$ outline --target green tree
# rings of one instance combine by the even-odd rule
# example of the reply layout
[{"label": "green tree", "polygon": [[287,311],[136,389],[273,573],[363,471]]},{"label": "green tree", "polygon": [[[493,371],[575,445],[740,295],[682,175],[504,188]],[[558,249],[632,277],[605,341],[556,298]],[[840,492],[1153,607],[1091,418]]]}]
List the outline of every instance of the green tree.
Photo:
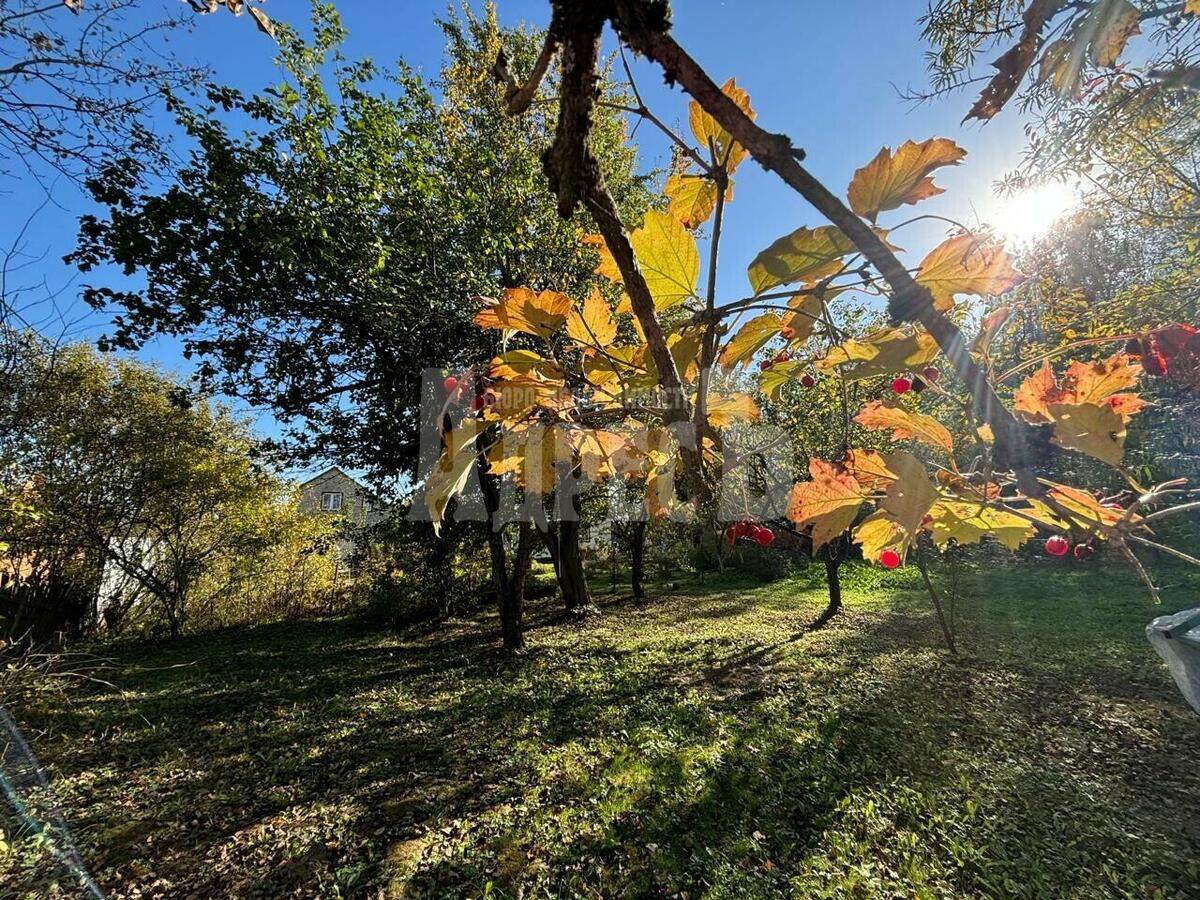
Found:
[{"label": "green tree", "polygon": [[[437,82],[442,99],[402,63],[394,72],[345,59],[337,49],[345,34],[332,6],[316,5],[311,45],[280,27],[282,84],[247,99],[230,89],[212,88],[202,106],[175,99],[171,105],[195,147],[165,188],[155,183],[149,168],[132,159],[109,166],[89,184],[107,215],[83,219],[76,261],[85,272],[109,262],[145,276],[144,288],[87,290],[89,303],[119,312],[110,344],[133,349],[155,334],[179,336],[206,384],[271,410],[287,424],[286,445],[294,460],[328,457],[367,471],[379,485],[391,485],[418,467],[422,402],[441,403],[440,386],[422,383],[421,370],[443,367],[458,371],[490,357],[500,344],[471,325],[475,297],[523,282],[580,292],[594,284],[594,256],[578,242],[579,224],[560,220],[542,182],[540,155],[554,126],[552,103],[520,120],[504,115],[504,92],[489,76],[499,46],[530,66],[542,41],[538,33],[500,28],[492,5],[479,17],[466,10],[441,22],[447,37],[447,63]],[[624,207],[634,216],[646,207],[648,193],[632,173],[633,155],[620,114],[611,110],[598,117],[597,141]]]},{"label": "green tree", "polygon": [[[32,591],[18,591],[18,599],[69,602],[80,620],[98,612],[114,628],[133,610],[143,616],[146,610],[174,636],[183,630],[202,600],[197,592],[223,560],[260,556],[289,536],[283,521],[289,503],[286,486],[254,461],[255,444],[244,423],[219,406],[190,400],[176,383],[153,368],[128,360],[105,359],[82,343],[57,348],[29,338],[23,363],[13,374],[0,408],[0,467],[4,497],[20,499],[0,507],[0,538],[8,547],[7,554],[34,582]],[[46,594],[65,579],[73,583],[68,597]],[[95,597],[98,609],[87,609]]]}]

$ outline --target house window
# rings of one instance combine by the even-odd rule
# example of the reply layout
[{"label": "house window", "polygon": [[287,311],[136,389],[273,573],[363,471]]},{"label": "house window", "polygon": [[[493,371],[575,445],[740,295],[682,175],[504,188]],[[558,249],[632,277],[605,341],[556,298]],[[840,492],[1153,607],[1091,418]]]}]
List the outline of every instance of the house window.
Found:
[{"label": "house window", "polygon": [[337,511],[342,508],[343,492],[323,492],[321,495],[321,509],[324,511]]}]

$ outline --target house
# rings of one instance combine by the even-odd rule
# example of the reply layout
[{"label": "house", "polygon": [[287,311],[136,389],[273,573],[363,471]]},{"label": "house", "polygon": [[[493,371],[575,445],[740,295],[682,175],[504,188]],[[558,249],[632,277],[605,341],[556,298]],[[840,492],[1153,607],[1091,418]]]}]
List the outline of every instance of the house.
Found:
[{"label": "house", "polygon": [[302,514],[338,516],[352,525],[362,527],[372,526],[383,520],[386,514],[383,506],[369,489],[347,474],[339,466],[331,466],[319,474],[302,483],[299,509]]}]

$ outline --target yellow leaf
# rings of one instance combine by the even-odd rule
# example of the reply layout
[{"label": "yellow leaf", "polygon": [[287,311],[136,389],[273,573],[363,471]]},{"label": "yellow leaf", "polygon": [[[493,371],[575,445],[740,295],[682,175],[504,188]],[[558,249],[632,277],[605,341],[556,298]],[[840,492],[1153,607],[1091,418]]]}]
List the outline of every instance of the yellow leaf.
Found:
[{"label": "yellow leaf", "polygon": [[1185,5],[1185,12],[1191,15],[1200,17],[1200,0],[1186,0]]},{"label": "yellow leaf", "polygon": [[[595,273],[617,284],[623,284],[623,278],[617,265],[602,236],[598,234],[586,234],[581,239],[583,243],[594,248],[599,256],[599,262],[596,268]],[[622,311],[618,305],[618,314]]]},{"label": "yellow leaf", "polygon": [[610,431],[589,429],[578,429],[567,432],[567,441],[579,458],[583,474],[592,482],[599,482],[621,471],[628,471],[630,467],[629,459],[631,452],[625,437]]},{"label": "yellow leaf", "polygon": [[[719,164],[724,163],[727,172],[731,175],[747,155],[747,151],[733,139],[731,135],[705,111],[697,101],[693,100],[689,108],[689,119],[692,132],[703,153],[708,153],[711,149],[715,154],[714,161]],[[750,105],[750,99],[748,93],[737,87],[734,79],[730,78],[722,87],[722,92],[732,99],[738,107],[752,119],[756,116]]]},{"label": "yellow leaf", "polygon": [[856,249],[853,242],[834,225],[812,228],[802,227],[777,240],[755,257],[748,270],[749,280],[755,296],[783,284],[795,282],[813,282],[838,272],[842,265],[842,258]]},{"label": "yellow leaf", "polygon": [[815,362],[818,368],[825,370],[857,362],[840,373],[848,380],[856,380],[879,375],[888,375],[922,366],[937,358],[940,350],[934,338],[925,331],[896,328],[873,333],[860,342],[852,339],[830,349],[824,358]]},{"label": "yellow leaf", "polygon": [[551,381],[562,382],[563,374],[557,365],[531,350],[513,350],[495,357],[490,364],[489,373],[492,378],[504,380],[518,379],[527,376],[534,375]]},{"label": "yellow leaf", "polygon": [[785,314],[781,322],[781,330],[785,339],[794,343],[803,343],[811,336],[817,323],[822,320],[823,302],[821,298],[812,292],[805,294],[797,294],[788,301],[788,306],[795,311]]},{"label": "yellow leaf", "polygon": [[848,199],[854,212],[874,222],[879,212],[894,209],[904,204],[912,204],[944,192],[934,184],[931,173],[940,166],[957,165],[967,152],[948,138],[932,138],[918,144],[910,140],[901,145],[894,154],[885,146],[870,163],[856,171],[848,191]]},{"label": "yellow leaf", "polygon": [[749,319],[726,344],[721,353],[719,359],[721,366],[728,370],[751,359],[762,347],[779,334],[781,324],[779,316],[774,313],[768,312]]},{"label": "yellow leaf", "polygon": [[426,506],[431,518],[435,533],[440,533],[440,524],[450,499],[462,491],[470,474],[478,454],[475,443],[486,424],[478,419],[465,419],[459,427],[447,433],[443,438],[444,447],[441,456],[426,480],[424,495]]},{"label": "yellow leaf", "polygon": [[986,295],[1001,294],[1015,286],[1023,276],[1013,267],[1011,258],[1000,243],[993,238],[965,233],[951,237],[932,250],[923,260],[916,276],[916,281],[930,290],[936,309],[945,310],[953,308],[955,296],[959,294]]},{"label": "yellow leaf", "polygon": [[885,457],[887,469],[897,477],[887,487],[885,498],[879,507],[905,531],[907,541],[913,540],[920,531],[925,517],[939,495],[936,487],[930,480],[922,463],[913,455],[905,451],[898,451]]},{"label": "yellow leaf", "polygon": [[860,544],[863,557],[867,562],[877,562],[884,549],[894,549],[903,557],[907,548],[904,531],[882,510],[878,510],[859,523],[854,533],[854,542]]},{"label": "yellow leaf", "polygon": [[[715,183],[710,179],[701,175],[691,174],[669,175],[664,192],[669,201],[668,211],[687,229],[695,229],[706,222],[715,210],[717,199],[717,188]],[[732,187],[726,191],[725,202],[732,200]]]},{"label": "yellow leaf", "polygon": [[709,395],[707,402],[707,407],[709,422],[715,427],[720,428],[727,427],[737,421],[757,421],[761,415],[757,405],[751,396],[743,393],[731,393],[722,395]]},{"label": "yellow leaf", "polygon": [[617,327],[611,311],[598,289],[594,289],[584,303],[582,311],[571,310],[567,320],[567,334],[571,339],[584,346],[607,349],[616,338]]},{"label": "yellow leaf", "polygon": [[788,518],[799,527],[812,526],[813,552],[847,530],[853,522],[864,501],[864,490],[853,477],[835,466],[814,458],[808,463],[812,481],[795,483],[791,493],[787,513]]},{"label": "yellow leaf", "polygon": [[656,307],[662,310],[678,305],[695,295],[699,272],[699,257],[694,237],[669,213],[651,209],[647,211],[643,226],[631,233],[630,240]]},{"label": "yellow leaf", "polygon": [[561,428],[557,426],[534,425],[524,430],[507,432],[502,440],[488,450],[489,472],[495,475],[511,474],[522,488],[531,493],[545,495],[555,490],[560,465],[568,471],[572,461],[572,451]]},{"label": "yellow leaf", "polygon": [[855,422],[869,429],[892,430],[892,440],[913,439],[942,449],[949,453],[953,451],[952,439],[948,430],[935,419],[926,415],[909,411],[901,406],[889,404],[876,400],[867,404],[855,418]]},{"label": "yellow leaf", "polygon": [[1014,410],[1030,422],[1041,424],[1053,421],[1053,416],[1049,409],[1050,404],[1105,404],[1125,423],[1146,405],[1136,394],[1116,393],[1136,384],[1142,372],[1141,363],[1126,353],[1117,353],[1105,360],[1090,362],[1072,362],[1060,384],[1055,377],[1048,361],[1044,361],[1038,371],[1026,378],[1014,393]]},{"label": "yellow leaf", "polygon": [[1090,59],[1095,65],[1103,67],[1115,66],[1129,39],[1140,32],[1140,10],[1127,0],[1099,0],[1089,15],[1083,27],[1084,32],[1091,35]]},{"label": "yellow leaf", "polygon": [[978,543],[986,536],[992,536],[1010,550],[1016,550],[1027,540],[1036,534],[1036,527],[1025,519],[1013,513],[978,504],[961,501],[941,500],[935,504],[929,513],[931,520],[929,527],[935,543],[941,548],[952,540],[961,545]]},{"label": "yellow leaf", "polygon": [[259,30],[273,38],[276,36],[276,30],[273,21],[264,13],[255,7],[249,6],[248,11],[254,20]]},{"label": "yellow leaf", "polygon": [[803,374],[805,367],[805,363],[799,360],[773,364],[759,374],[759,390],[773,400],[778,400],[782,390],[785,385]]},{"label": "yellow leaf", "polygon": [[[703,334],[698,330],[680,334],[673,334],[668,337],[668,347],[683,381],[688,384],[696,378],[698,371],[697,359],[703,340]],[[657,376],[657,368],[647,352],[647,365]]]},{"label": "yellow leaf", "polygon": [[557,332],[562,326],[571,308],[571,299],[565,295],[554,291],[544,291],[537,293],[527,288],[506,289],[499,301],[482,298],[486,305],[476,315],[474,321],[479,327],[521,332],[545,338]]},{"label": "yellow leaf", "polygon": [[1084,58],[1082,52],[1077,52],[1076,43],[1072,38],[1061,38],[1048,45],[1043,53],[1039,66],[1037,80],[1040,84],[1049,82],[1057,94],[1063,97],[1075,95],[1080,78]]},{"label": "yellow leaf", "polygon": [[884,488],[896,479],[896,475],[888,468],[885,458],[877,451],[852,449],[847,451],[842,462],[843,467],[866,491],[876,491]]},{"label": "yellow leaf", "polygon": [[1054,423],[1053,443],[1061,447],[1077,450],[1118,467],[1122,461],[1126,427],[1120,416],[1106,403],[1087,403],[1079,404],[1053,403],[1048,408]]}]

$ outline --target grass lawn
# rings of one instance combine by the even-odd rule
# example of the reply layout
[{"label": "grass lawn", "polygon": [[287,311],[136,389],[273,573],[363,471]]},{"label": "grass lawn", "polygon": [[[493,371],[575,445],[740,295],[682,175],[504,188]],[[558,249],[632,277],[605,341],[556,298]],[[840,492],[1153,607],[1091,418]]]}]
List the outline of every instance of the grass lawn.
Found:
[{"label": "grass lawn", "polygon": [[[1098,560],[1087,568],[1047,562],[968,575],[956,614],[962,657],[947,655],[914,571],[852,570],[845,614],[816,636],[800,632],[824,602],[822,585],[800,577],[766,586],[707,575],[641,605],[615,600],[584,624],[560,624],[551,600],[532,609],[529,653],[507,660],[492,646],[495,618],[455,622],[437,631],[369,632],[345,622],[272,626],[120,651],[106,677],[116,686],[78,685],[65,706],[60,700],[14,711],[52,778],[82,854],[100,886],[112,897],[430,896],[561,897],[993,896],[1200,897],[1200,719],[1187,708],[1142,633],[1150,617],[1197,603],[1200,578],[1170,573],[1163,607],[1153,607],[1126,570]],[[29,882],[27,841],[0,855],[0,895]]]}]

